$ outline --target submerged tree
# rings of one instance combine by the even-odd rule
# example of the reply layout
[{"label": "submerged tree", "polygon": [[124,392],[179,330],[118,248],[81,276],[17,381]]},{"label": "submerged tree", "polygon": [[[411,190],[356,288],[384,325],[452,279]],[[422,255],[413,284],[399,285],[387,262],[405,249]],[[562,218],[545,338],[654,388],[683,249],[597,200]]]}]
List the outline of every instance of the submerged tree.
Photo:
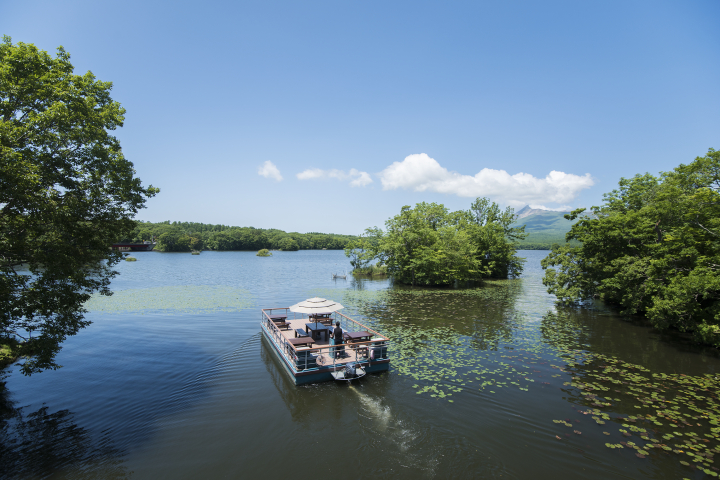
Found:
[{"label": "submerged tree", "polygon": [[66,337],[75,334],[91,322],[84,319],[83,303],[96,291],[109,296],[109,282],[116,272],[111,269],[122,257],[122,253],[110,251],[109,246],[133,230],[135,223],[132,218],[158,190],[152,186],[145,188],[135,174],[132,163],[123,156],[119,141],[108,133],[123,124],[125,110],[110,97],[111,83],[98,81],[91,72],[75,76],[68,52],[60,47],[55,58],[31,44],[14,44],[5,36],[0,46],[0,342],[13,344],[14,354],[25,357],[21,370],[25,374],[56,368],[55,357]]},{"label": "submerged tree", "polygon": [[[710,149],[707,155],[655,178],[648,174],[621,180],[617,189],[604,196],[604,205],[594,208],[572,227],[566,238],[582,241],[580,246],[562,246],[554,249],[542,263],[546,271],[544,280],[549,292],[555,294],[561,302],[568,303],[597,298],[619,306],[627,314],[643,313],[658,328],[675,327],[682,331],[692,332],[698,341],[720,346],[720,152]],[[578,209],[565,217],[573,220],[582,214],[584,209]]]}]

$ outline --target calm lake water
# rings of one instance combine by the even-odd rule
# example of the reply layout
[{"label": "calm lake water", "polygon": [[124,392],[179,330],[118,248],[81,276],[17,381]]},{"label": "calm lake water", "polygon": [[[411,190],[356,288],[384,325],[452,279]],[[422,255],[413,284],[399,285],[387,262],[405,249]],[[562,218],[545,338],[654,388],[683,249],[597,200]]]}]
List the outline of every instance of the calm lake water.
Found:
[{"label": "calm lake water", "polygon": [[[328,474],[357,478],[500,478],[504,479],[711,478],[668,440],[669,449],[632,446],[650,444],[639,437],[647,435],[659,444],[671,425],[695,452],[698,437],[708,450],[719,445],[700,409],[674,403],[687,421],[653,423],[637,416],[655,412],[633,392],[645,389],[663,393],[636,375],[685,375],[691,379],[713,378],[720,367],[715,351],[698,348],[622,319],[598,304],[579,309],[557,309],[541,283],[543,251],[522,251],[528,262],[521,280],[491,282],[480,291],[411,289],[392,286],[388,280],[331,280],[331,273],[351,269],[342,251],[274,252],[273,258],[257,258],[253,252],[204,252],[200,255],[136,252],[137,263],[122,262],[111,300],[90,303],[92,325],[67,341],[57,360],[65,368],[25,377],[10,369],[0,432],[0,478],[8,478],[276,478],[327,478]],[[285,307],[317,294],[345,304],[344,313],[373,326],[397,341],[391,372],[368,376],[351,386],[329,383],[295,387],[260,335],[260,307]],[[635,380],[602,383],[607,387],[590,389],[577,382],[592,382],[609,365],[625,365]],[[704,387],[704,396],[715,399],[718,392]],[[710,470],[712,453],[702,459]]]}]

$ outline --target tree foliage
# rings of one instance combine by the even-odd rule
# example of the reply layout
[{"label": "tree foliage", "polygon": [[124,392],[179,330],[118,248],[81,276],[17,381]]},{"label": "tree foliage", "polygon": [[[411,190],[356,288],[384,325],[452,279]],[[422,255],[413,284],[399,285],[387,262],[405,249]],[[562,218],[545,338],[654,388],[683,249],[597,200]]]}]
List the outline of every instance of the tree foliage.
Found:
[{"label": "tree foliage", "polygon": [[[720,152],[710,149],[707,155],[663,174],[658,178],[648,174],[620,180],[618,189],[604,195],[604,205],[592,208],[590,214],[584,214],[567,235],[567,239],[582,241],[580,246],[557,246],[542,263],[546,270],[544,282],[562,303],[570,303],[595,298],[617,305],[627,314],[644,314],[658,328],[675,328],[693,333],[697,341],[720,346],[720,192]],[[566,217],[573,219],[584,213],[580,208]]]},{"label": "tree foliage", "polygon": [[[171,252],[187,252],[192,249],[201,250],[231,251],[235,250],[256,251],[260,249],[278,249],[289,250],[295,248],[303,250],[314,249],[342,250],[355,236],[311,232],[303,234],[295,232],[287,232],[276,229],[263,229],[198,223],[194,222],[173,222],[168,221],[159,223],[137,222],[133,231],[118,240],[133,243],[148,241],[154,238],[157,242],[156,250]],[[294,241],[289,243],[281,244],[286,237]]]},{"label": "tree foliage", "polygon": [[512,227],[515,216],[511,207],[502,212],[497,205],[484,198],[477,198],[468,211],[450,212],[441,204],[421,202],[414,207],[404,206],[399,214],[386,221],[385,231],[377,228],[367,229],[364,235],[345,249],[355,268],[364,268],[374,260],[387,266],[389,272],[398,282],[414,285],[449,285],[457,281],[462,282],[490,277],[505,277],[517,275],[522,271],[522,260],[516,256],[516,240],[524,238],[524,227]]},{"label": "tree foliage", "polygon": [[118,140],[108,132],[123,125],[124,108],[110,97],[111,83],[98,81],[91,72],[75,76],[69,54],[60,47],[55,58],[31,44],[14,44],[5,36],[0,46],[0,342],[9,343],[14,339],[20,340],[13,353],[26,357],[21,372],[28,374],[58,366],[54,360],[63,340],[89,324],[83,317],[83,304],[96,290],[107,295],[110,279],[116,274],[111,267],[122,258],[122,253],[109,251],[109,245],[135,228],[133,217],[158,190],[152,187],[144,188],[135,174],[132,163],[124,157]]}]

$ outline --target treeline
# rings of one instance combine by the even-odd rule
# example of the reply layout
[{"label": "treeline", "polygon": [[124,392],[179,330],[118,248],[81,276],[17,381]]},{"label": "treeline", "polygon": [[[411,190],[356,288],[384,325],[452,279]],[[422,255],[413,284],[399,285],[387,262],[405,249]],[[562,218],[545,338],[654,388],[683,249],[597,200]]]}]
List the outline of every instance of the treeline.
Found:
[{"label": "treeline", "polygon": [[572,246],[580,246],[579,242],[575,240],[571,240],[570,242],[566,242],[564,235],[548,235],[538,234],[538,232],[532,232],[525,239],[517,241],[517,246],[518,250],[551,250],[556,247],[568,243]]},{"label": "treeline", "polygon": [[720,347],[720,153],[711,149],[706,156],[662,174],[659,178],[646,174],[620,180],[618,189],[604,195],[604,205],[592,208],[588,214],[579,209],[566,216],[569,220],[580,218],[568,234],[568,239],[582,242],[577,246],[569,245],[557,246],[543,262],[546,272],[543,282],[560,301],[568,303],[597,298],[620,307],[623,313],[645,315],[654,326],[660,329],[674,328],[691,333],[697,341]]},{"label": "treeline", "polygon": [[[517,246],[518,250],[552,250],[554,244],[550,243],[518,243]],[[555,244],[560,245],[557,241]]]},{"label": "treeline", "polygon": [[155,250],[170,252],[188,252],[192,250],[214,250],[218,251],[271,249],[289,251],[316,249],[340,250],[345,248],[348,243],[356,238],[355,236],[318,233],[313,232],[304,234],[273,229],[259,229],[251,227],[241,227],[190,222],[172,222],[168,221],[157,223],[139,221],[131,235],[121,241],[137,243],[154,239],[157,243]]}]

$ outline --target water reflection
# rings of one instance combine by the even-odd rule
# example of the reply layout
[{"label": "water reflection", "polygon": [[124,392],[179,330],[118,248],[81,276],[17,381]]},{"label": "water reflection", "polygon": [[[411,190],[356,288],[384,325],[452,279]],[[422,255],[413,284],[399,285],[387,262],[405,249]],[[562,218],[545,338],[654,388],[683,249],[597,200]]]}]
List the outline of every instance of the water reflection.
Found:
[{"label": "water reflection", "polygon": [[280,361],[274,353],[266,338],[263,335],[260,344],[260,356],[265,367],[272,382],[286,406],[293,420],[297,422],[307,422],[310,417],[310,399],[305,393],[301,387],[297,387],[285,371]]},{"label": "water reflection", "polygon": [[543,329],[550,331],[559,327],[568,332],[573,331],[574,341],[579,345],[585,345],[588,350],[620,357],[628,362],[642,365],[656,372],[673,373],[682,373],[690,375],[714,374],[718,372],[718,360],[720,352],[716,349],[696,344],[689,338],[673,332],[662,332],[652,329],[647,322],[640,318],[619,317],[608,307],[599,302],[582,308],[560,307],[557,316],[543,316]]},{"label": "water reflection", "polygon": [[70,410],[63,410],[48,414],[49,407],[44,406],[33,412],[27,414],[22,407],[16,407],[9,399],[8,390],[0,390],[0,478],[9,479],[48,478],[97,479],[120,479],[129,478],[131,474],[123,464],[126,453],[114,446],[111,432],[104,431],[99,438],[95,438],[84,428],[77,425]]},{"label": "water reflection", "polygon": [[[544,316],[541,328],[545,341],[556,348],[568,364],[559,369],[570,376],[561,389],[580,418],[552,420],[560,426],[572,428],[584,423],[592,426],[588,430],[583,428],[588,437],[599,445],[618,452],[626,462],[636,457],[653,466],[646,470],[657,478],[678,478],[694,472],[717,475],[720,470],[713,465],[713,456],[720,451],[717,435],[712,431],[713,420],[719,413],[718,382],[711,369],[696,360],[703,358],[700,353],[679,353],[673,344],[657,340],[648,342],[646,331],[640,339],[633,334],[638,325],[606,316],[593,315],[587,310],[568,309]],[[695,375],[675,374],[678,368],[682,372],[695,370]],[[673,365],[666,360],[672,352]]]},{"label": "water reflection", "polygon": [[[3,412],[0,476],[17,477],[123,477],[122,464],[134,471],[133,478],[240,478],[269,477],[315,478],[319,475],[408,478],[701,478],[706,474],[678,462],[692,457],[662,450],[639,459],[634,448],[610,449],[604,443],[651,443],[623,423],[639,428],[674,449],[695,439],[716,450],[717,439],[705,436],[708,421],[687,408],[660,427],[646,420],[653,392],[675,401],[666,393],[630,382],[618,384],[600,378],[610,357],[651,370],[621,368],[642,376],[678,373],[672,382],[717,371],[720,367],[715,355],[619,318],[599,304],[579,309],[556,309],[541,283],[540,260],[545,252],[525,252],[529,259],[523,279],[490,282],[479,289],[428,289],[393,286],[387,278],[350,278],[333,282],[330,275],[344,258],[342,252],[278,252],[274,260],[258,259],[253,252],[204,252],[202,256],[149,254],[126,266],[115,287],[138,289],[167,285],[226,285],[249,290],[258,305],[239,314],[99,316],[93,326],[63,349],[65,369],[26,381],[11,374],[8,388],[31,415],[13,407]],[[317,294],[346,305],[344,312],[394,339],[391,372],[368,376],[351,387],[329,383],[295,386],[259,332],[259,307],[288,305]],[[662,438],[670,424],[683,434],[668,441]],[[117,448],[104,450],[100,440],[111,435]],[[687,394],[683,404],[701,409],[697,398]],[[720,405],[716,392],[695,392]],[[54,414],[40,405],[42,401],[66,411]],[[42,449],[54,449],[43,467]]]}]

